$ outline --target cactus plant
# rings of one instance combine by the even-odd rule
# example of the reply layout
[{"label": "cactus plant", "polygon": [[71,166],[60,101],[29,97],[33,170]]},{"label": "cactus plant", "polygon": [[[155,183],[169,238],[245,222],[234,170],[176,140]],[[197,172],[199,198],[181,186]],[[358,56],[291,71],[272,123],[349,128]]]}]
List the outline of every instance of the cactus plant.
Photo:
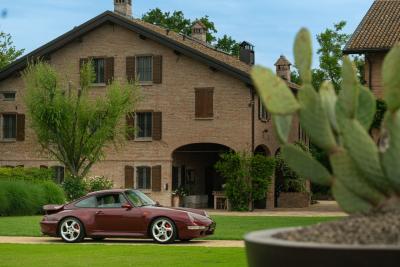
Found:
[{"label": "cactus plant", "polygon": [[[386,134],[385,146],[379,147],[369,133],[376,109],[376,100],[370,90],[362,86],[357,78],[353,62],[347,57],[343,58],[341,91],[337,96],[331,82],[324,82],[318,91],[312,86],[311,79],[312,52],[311,35],[308,30],[302,29],[297,35],[294,48],[295,60],[303,83],[296,98],[284,84],[269,70],[259,66],[255,67],[252,72],[252,77],[259,93],[261,99],[273,117],[273,121],[279,140],[282,144],[282,155],[288,165],[300,175],[318,184],[331,186],[333,194],[342,209],[350,213],[364,213],[387,206],[400,203],[400,169],[397,165],[400,160],[400,79],[398,74],[400,70],[400,45],[395,46],[385,59],[383,69],[384,91],[384,98],[388,105],[388,110],[385,116],[382,132]],[[294,116],[299,117],[301,127],[305,130],[313,143],[325,151],[329,155],[331,170],[327,169],[306,152],[288,143],[287,130]]]}]

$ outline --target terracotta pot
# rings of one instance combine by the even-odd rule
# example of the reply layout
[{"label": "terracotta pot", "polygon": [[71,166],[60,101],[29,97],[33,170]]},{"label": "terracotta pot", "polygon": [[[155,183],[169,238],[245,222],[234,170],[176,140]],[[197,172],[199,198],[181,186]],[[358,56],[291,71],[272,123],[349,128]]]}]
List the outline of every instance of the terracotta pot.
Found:
[{"label": "terracotta pot", "polygon": [[175,196],[177,195],[173,196],[172,197],[172,207],[180,207],[180,202],[181,204],[180,198],[181,200],[180,196]]},{"label": "terracotta pot", "polygon": [[248,262],[250,267],[333,267],[396,267],[400,266],[399,260],[400,258],[400,246],[384,246],[372,245],[368,246],[358,245],[341,245],[313,243],[295,242],[277,239],[272,236],[280,232],[295,230],[297,228],[285,228],[272,230],[253,232],[247,235],[245,239]]}]

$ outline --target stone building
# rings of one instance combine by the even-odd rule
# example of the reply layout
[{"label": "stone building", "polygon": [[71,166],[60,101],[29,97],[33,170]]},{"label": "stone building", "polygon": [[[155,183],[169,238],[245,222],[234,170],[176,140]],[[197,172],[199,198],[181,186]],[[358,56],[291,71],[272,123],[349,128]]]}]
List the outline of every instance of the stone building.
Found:
[{"label": "stone building", "polygon": [[[211,199],[213,191],[221,190],[222,180],[213,167],[221,152],[232,150],[262,153],[267,156],[275,154],[279,147],[274,135],[269,115],[259,100],[249,74],[255,58],[254,48],[249,42],[243,42],[240,51],[240,59],[218,50],[205,41],[206,28],[200,22],[193,26],[193,35],[190,37],[132,18],[132,0],[114,0],[115,12],[107,11],[79,26],[12,63],[0,72],[0,127],[0,166],[55,167],[59,181],[63,179],[64,170],[61,164],[42,152],[36,141],[23,101],[25,90],[21,74],[30,58],[43,58],[59,71],[67,75],[71,82],[77,84],[79,79],[80,62],[92,57],[96,70],[96,80],[91,89],[93,95],[104,94],[107,84],[114,79],[124,82],[128,79],[137,78],[142,88],[143,99],[136,108],[134,119],[127,119],[126,123],[137,128],[137,132],[121,149],[107,148],[106,158],[92,168],[91,175],[103,175],[113,179],[116,187],[138,188],[165,205],[171,205],[171,191],[184,184],[192,195],[201,195]],[[278,72],[292,89],[297,90],[298,86],[290,82],[290,63],[282,58],[277,64]],[[259,208],[274,207],[274,189],[270,190],[267,200],[260,204]],[[294,122],[291,140],[298,140],[301,134],[298,124]]]}]

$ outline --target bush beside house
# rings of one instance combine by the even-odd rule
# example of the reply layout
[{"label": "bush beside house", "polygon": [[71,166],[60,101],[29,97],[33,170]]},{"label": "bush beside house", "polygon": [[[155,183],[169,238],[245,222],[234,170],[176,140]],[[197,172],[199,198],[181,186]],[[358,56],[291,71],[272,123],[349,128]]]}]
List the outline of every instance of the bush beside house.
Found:
[{"label": "bush beside house", "polygon": [[266,157],[262,155],[251,155],[244,153],[227,153],[221,155],[221,159],[215,166],[216,170],[225,178],[225,194],[229,200],[231,209],[235,211],[245,211],[252,210],[254,201],[260,200],[264,198],[271,182],[271,178],[274,172],[275,166],[275,160],[270,157]]},{"label": "bush beside house", "polygon": [[46,204],[63,204],[65,201],[65,196],[61,187],[54,183],[52,179],[53,175],[53,170],[33,168],[0,168],[0,216],[23,215],[34,215],[42,212],[42,206]]}]

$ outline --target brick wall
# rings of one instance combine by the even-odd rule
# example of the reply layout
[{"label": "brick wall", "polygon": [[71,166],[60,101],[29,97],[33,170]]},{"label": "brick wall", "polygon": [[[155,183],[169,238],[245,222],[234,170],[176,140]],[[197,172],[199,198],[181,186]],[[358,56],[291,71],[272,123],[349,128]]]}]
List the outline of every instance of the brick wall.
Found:
[{"label": "brick wall", "polygon": [[[126,64],[126,57],[143,54],[163,55],[163,83],[141,87],[143,99],[136,110],[148,110],[161,111],[163,119],[162,141],[145,142],[129,141],[123,146],[116,149],[112,146],[106,148],[106,158],[94,166],[90,175],[103,175],[111,178],[115,181],[116,187],[124,187],[124,166],[162,165],[162,192],[148,192],[155,199],[166,205],[170,205],[172,165],[172,154],[175,149],[184,145],[194,143],[218,143],[229,147],[237,151],[251,151],[251,95],[250,90],[244,83],[221,72],[212,70],[208,67],[188,57],[175,54],[174,51],[148,39],[144,40],[137,34],[119,26],[105,25],[85,35],[82,39],[68,44],[51,55],[51,63],[59,72],[64,74],[64,81],[71,81],[76,85],[79,80],[79,59],[91,56],[115,57],[115,79],[125,82]],[[28,116],[26,126],[26,138],[24,142],[0,143],[0,165],[21,165],[37,167],[41,165],[58,165],[57,161],[50,161],[48,155],[42,153],[35,139],[35,135],[30,127]],[[214,120],[195,120],[195,89],[199,87],[214,87]],[[14,76],[0,82],[0,91],[17,90],[17,98],[15,102],[2,102],[0,112],[11,111],[26,113],[23,98],[25,91],[21,77]],[[255,145],[264,144],[274,153],[278,146],[273,134],[271,122],[263,123],[258,120],[258,111],[256,106],[255,118],[256,128]],[[104,95],[106,87],[92,87],[92,97],[98,97]]]}]

